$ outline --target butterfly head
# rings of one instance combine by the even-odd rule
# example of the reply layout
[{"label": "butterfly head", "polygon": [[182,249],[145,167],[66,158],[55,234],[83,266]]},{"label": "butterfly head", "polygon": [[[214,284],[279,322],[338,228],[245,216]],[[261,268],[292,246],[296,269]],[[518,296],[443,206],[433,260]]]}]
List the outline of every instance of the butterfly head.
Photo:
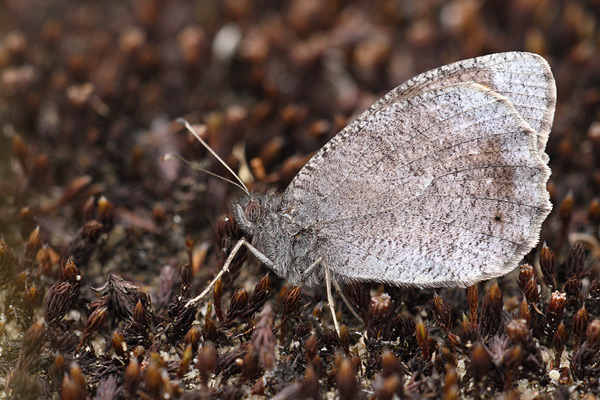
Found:
[{"label": "butterfly head", "polygon": [[280,196],[273,192],[265,193],[251,193],[234,202],[232,210],[236,221],[242,230],[251,235],[255,235],[265,223],[269,219],[269,215],[273,215],[272,213],[278,206]]}]

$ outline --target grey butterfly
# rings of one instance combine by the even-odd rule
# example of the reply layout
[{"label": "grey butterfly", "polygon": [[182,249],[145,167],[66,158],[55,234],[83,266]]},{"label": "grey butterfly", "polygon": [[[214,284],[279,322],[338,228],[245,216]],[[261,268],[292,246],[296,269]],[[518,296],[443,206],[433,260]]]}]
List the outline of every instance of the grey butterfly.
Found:
[{"label": "grey butterfly", "polygon": [[[507,52],[464,60],[423,73],[394,89],[368,109],[318,151],[283,192],[249,193],[233,204],[234,219],[253,242],[243,239],[235,246],[218,278],[226,271],[237,250],[244,245],[277,274],[295,285],[315,286],[325,281],[331,306],[331,282],[374,281],[404,286],[429,287],[454,286],[465,287],[479,281],[507,274],[537,244],[542,223],[552,209],[546,184],[550,174],[545,148],[552,123],[556,101],[555,82],[548,63],[535,53]],[[210,288],[204,292],[191,302],[197,302]]]}]

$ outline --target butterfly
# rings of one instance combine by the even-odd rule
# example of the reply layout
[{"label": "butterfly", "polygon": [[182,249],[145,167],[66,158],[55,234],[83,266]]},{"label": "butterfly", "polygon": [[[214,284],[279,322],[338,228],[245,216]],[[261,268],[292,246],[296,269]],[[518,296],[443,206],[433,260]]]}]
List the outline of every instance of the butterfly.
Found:
[{"label": "butterfly", "polygon": [[[548,63],[539,55],[523,52],[508,52],[483,56],[446,65],[421,74],[394,89],[370,107],[320,149],[303,167],[284,191],[250,192],[234,173],[245,194],[231,205],[235,220],[246,235],[234,246],[221,271],[205,291],[188,303],[193,305],[204,296],[228,268],[238,250],[244,246],[278,275],[293,284],[312,287],[325,283],[336,328],[339,332],[331,294],[331,282],[373,281],[402,286],[425,287],[469,286],[477,282],[507,274],[538,243],[541,225],[552,209],[546,185],[550,172],[545,148],[553,121],[556,98],[556,85]],[[191,125],[184,121],[189,130],[208,148]]]}]

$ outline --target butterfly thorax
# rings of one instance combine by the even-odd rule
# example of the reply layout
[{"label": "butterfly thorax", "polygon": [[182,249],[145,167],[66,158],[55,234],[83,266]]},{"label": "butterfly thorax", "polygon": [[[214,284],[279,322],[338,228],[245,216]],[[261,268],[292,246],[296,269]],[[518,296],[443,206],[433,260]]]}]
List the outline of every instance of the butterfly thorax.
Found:
[{"label": "butterfly thorax", "polygon": [[322,283],[322,275],[320,267],[306,277],[301,274],[318,258],[318,254],[315,252],[317,237],[313,230],[303,227],[295,220],[293,207],[285,203],[284,199],[281,193],[272,190],[265,193],[253,193],[240,199],[232,205],[235,219],[244,233],[252,237],[252,244],[272,262],[274,272],[294,285],[309,286],[315,286]]}]

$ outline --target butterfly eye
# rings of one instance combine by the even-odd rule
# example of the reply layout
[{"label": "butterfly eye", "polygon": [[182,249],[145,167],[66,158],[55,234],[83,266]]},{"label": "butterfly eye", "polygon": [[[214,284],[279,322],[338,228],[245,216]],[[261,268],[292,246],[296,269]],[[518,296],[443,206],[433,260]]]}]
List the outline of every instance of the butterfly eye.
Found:
[{"label": "butterfly eye", "polygon": [[245,215],[249,222],[254,222],[258,221],[260,214],[260,209],[259,205],[255,202],[250,201],[246,206],[245,211]]}]

